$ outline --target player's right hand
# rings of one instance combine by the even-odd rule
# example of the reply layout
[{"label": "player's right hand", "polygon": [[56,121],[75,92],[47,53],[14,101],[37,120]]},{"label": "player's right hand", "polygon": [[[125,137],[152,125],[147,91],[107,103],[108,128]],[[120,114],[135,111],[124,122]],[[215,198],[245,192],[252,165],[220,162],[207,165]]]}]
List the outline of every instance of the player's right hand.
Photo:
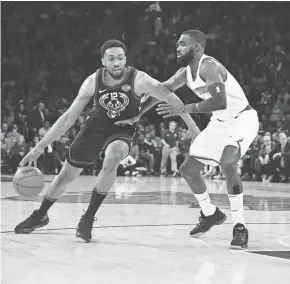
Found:
[{"label": "player's right hand", "polygon": [[43,150],[37,147],[34,147],[21,161],[19,164],[20,167],[23,167],[27,165],[31,166],[33,162],[34,164],[35,166],[36,164],[36,162],[40,155],[41,155],[42,151]]}]

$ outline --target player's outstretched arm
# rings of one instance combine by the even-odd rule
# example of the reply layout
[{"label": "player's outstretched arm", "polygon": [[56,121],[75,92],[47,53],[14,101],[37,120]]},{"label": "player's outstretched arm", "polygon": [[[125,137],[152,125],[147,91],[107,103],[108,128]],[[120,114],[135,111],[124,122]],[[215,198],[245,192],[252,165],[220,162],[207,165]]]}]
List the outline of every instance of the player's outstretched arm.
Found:
[{"label": "player's outstretched arm", "polygon": [[[135,93],[141,92],[146,93],[151,96],[160,101],[166,102],[170,106],[174,108],[183,110],[185,106],[181,100],[171,91],[171,88],[175,90],[183,85],[186,82],[183,80],[176,80],[177,76],[168,80],[168,81],[163,84],[151,77],[147,74],[143,72],[139,72],[136,77],[135,82]],[[194,121],[189,114],[186,114],[181,111],[175,115],[180,115],[187,125],[192,138],[196,137],[200,131],[196,125]]]},{"label": "player's outstretched arm", "polygon": [[94,93],[95,84],[94,75],[90,75],[84,82],[81,87],[77,96],[68,110],[59,118],[48,132],[44,137],[39,143],[39,147],[44,148],[46,147],[58,138],[73,126],[75,122],[91,99]]},{"label": "player's outstretched arm", "polygon": [[158,113],[167,117],[174,115],[178,113],[204,113],[216,111],[225,109],[227,105],[225,87],[223,78],[224,68],[217,62],[211,59],[208,59],[203,62],[201,66],[200,73],[200,77],[204,79],[208,88],[208,92],[210,93],[211,97],[204,101],[199,103],[187,104],[184,109],[172,109],[170,105],[163,104],[157,109]]},{"label": "player's outstretched arm", "polygon": [[143,72],[139,71],[137,75],[135,80],[135,84],[134,88],[137,95],[141,95],[141,94],[145,93],[157,99],[158,100],[166,102],[169,104],[174,104],[179,106],[183,108],[185,106],[184,105],[180,99],[171,91],[160,82],[155,79],[151,77],[147,74]]},{"label": "player's outstretched arm", "polygon": [[44,148],[46,147],[58,138],[64,133],[72,127],[79,116],[85,107],[89,102],[94,93],[95,84],[94,75],[91,75],[85,80],[80,89],[78,95],[68,110],[56,121],[52,127],[39,143],[24,157],[20,163],[20,166],[23,166],[28,163],[30,164],[36,161]]},{"label": "player's outstretched arm", "polygon": [[[183,67],[182,67],[171,77],[166,81],[162,83],[165,86],[171,91],[173,92],[184,85],[186,82],[185,72],[185,68]],[[140,110],[141,116],[158,103],[161,101],[156,98],[151,96],[144,102]]]},{"label": "player's outstretched arm", "polygon": [[[115,124],[120,125],[124,125],[128,124],[132,125],[137,122],[138,122],[142,115],[158,103],[162,102],[161,100],[150,94],[146,94],[148,97],[144,103],[142,103],[139,114],[136,116],[132,118],[125,120],[116,122]],[[162,83],[165,87],[167,87],[170,91],[174,91],[184,85],[186,81],[185,72],[185,68],[181,68],[170,78],[166,81]],[[146,76],[146,75],[153,80],[150,76],[143,72],[138,71],[139,77],[135,82],[137,81],[139,88],[140,89],[140,83],[142,84],[143,81],[142,76]],[[193,121],[190,116],[185,118],[186,114],[182,117],[188,121],[184,121],[188,124],[191,120],[192,123]],[[140,91],[139,89],[138,93],[140,96]],[[142,94],[146,93],[145,92],[144,90]],[[136,91],[136,85],[135,87],[135,93]],[[144,80],[148,80],[148,78]],[[161,83],[157,81],[159,84]]]}]

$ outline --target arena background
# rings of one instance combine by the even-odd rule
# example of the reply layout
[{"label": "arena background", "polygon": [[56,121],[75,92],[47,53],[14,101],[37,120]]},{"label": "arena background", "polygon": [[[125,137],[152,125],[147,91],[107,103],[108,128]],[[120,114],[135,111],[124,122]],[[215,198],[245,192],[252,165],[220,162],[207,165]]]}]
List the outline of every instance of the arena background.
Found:
[{"label": "arena background", "polygon": [[[289,284],[290,236],[289,144],[290,120],[290,35],[289,2],[179,2],[1,2],[2,25],[1,44],[2,49],[1,68],[1,282],[7,284],[77,284],[81,283],[168,284],[186,283],[195,284],[273,284]],[[128,63],[162,81],[168,79],[179,67],[176,63],[175,44],[180,34],[187,29],[200,29],[208,36],[206,54],[214,56],[229,69],[241,85],[253,107],[258,111],[260,122],[259,134],[239,164],[239,171],[244,181],[244,214],[250,234],[248,250],[236,251],[230,249],[233,221],[224,177],[220,167],[205,167],[202,172],[212,201],[227,214],[228,218],[224,224],[216,227],[201,238],[189,238],[189,232],[197,224],[200,213],[199,205],[186,182],[177,172],[172,172],[170,157],[168,161],[167,172],[160,176],[160,164],[163,157],[161,141],[170,121],[158,117],[154,108],[141,118],[138,143],[129,155],[137,164],[121,163],[115,183],[97,214],[98,220],[94,223],[92,243],[85,244],[75,236],[76,226],[88,205],[101,161],[85,169],[81,176],[68,186],[67,190],[49,211],[50,224],[30,234],[15,234],[14,228],[40,206],[50,184],[62,167],[68,148],[79,130],[83,127],[91,105],[85,110],[72,128],[57,141],[45,148],[37,165],[45,175],[46,186],[39,196],[32,198],[18,196],[11,181],[20,160],[47,132],[55,121],[68,109],[84,79],[101,66],[99,50],[104,41],[114,38],[124,41],[128,48]],[[181,164],[188,151],[191,141],[181,139],[188,132],[179,117],[174,117],[178,137],[176,146],[178,150],[177,163]],[[184,102],[197,102],[198,98],[185,86],[176,92]],[[283,134],[288,140],[283,163],[273,158],[281,148]],[[192,115],[202,130],[209,120],[209,115]],[[269,159],[266,159],[269,144],[272,150]]]},{"label": "arena background", "polygon": [[[199,29],[206,33],[208,38],[206,53],[215,57],[226,66],[237,79],[244,90],[252,106],[258,110],[260,121],[260,130],[256,145],[250,152],[241,172],[245,179],[261,179],[261,173],[256,173],[255,164],[266,132],[270,132],[274,141],[279,144],[277,133],[283,130],[289,138],[290,122],[290,91],[290,55],[289,51],[290,40],[288,12],[290,7],[288,3],[241,2],[235,3],[227,2],[94,2],[2,2],[2,82],[1,115],[2,129],[1,133],[2,173],[15,173],[19,159],[45,134],[49,128],[68,107],[76,95],[83,80],[101,66],[99,48],[104,41],[110,38],[115,38],[124,41],[128,48],[128,63],[162,81],[174,74],[178,67],[176,62],[175,47],[176,41],[182,31],[189,29]],[[63,138],[63,143],[51,145],[51,149],[46,149],[40,161],[41,168],[48,173],[58,172],[66,150],[84,123],[89,106],[72,129]],[[163,127],[160,123],[165,122],[165,130],[168,126],[168,121],[160,119],[153,107],[141,120],[141,133],[145,134],[155,128],[157,137],[162,137]],[[185,86],[176,92],[184,102],[199,101]],[[201,129],[205,127],[209,119],[208,115],[192,115]],[[155,157],[154,171],[159,172],[160,149],[149,150]],[[176,117],[179,124],[177,128],[181,138],[184,124]],[[147,142],[153,137],[145,137]]]}]

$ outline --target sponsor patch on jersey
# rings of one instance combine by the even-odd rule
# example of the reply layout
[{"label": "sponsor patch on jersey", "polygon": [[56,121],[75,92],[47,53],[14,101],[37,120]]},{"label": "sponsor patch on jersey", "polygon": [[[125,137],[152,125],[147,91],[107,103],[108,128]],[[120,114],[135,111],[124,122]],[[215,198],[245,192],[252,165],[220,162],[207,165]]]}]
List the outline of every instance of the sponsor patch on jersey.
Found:
[{"label": "sponsor patch on jersey", "polygon": [[125,92],[127,92],[131,90],[131,86],[130,86],[127,84],[124,85],[120,88]]}]

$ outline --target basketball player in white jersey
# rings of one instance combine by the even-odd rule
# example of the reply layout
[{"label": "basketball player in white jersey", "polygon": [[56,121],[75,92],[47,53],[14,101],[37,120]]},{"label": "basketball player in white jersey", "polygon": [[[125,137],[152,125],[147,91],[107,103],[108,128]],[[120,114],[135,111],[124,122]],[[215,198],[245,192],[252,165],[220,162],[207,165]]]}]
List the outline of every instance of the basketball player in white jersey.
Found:
[{"label": "basketball player in white jersey", "polygon": [[212,226],[223,223],[227,216],[213,205],[210,200],[205,183],[200,173],[205,164],[220,165],[225,175],[234,224],[232,246],[236,248],[246,248],[248,241],[248,231],[245,226],[243,211],[243,189],[242,182],[237,170],[238,161],[245,154],[258,132],[259,125],[257,113],[250,105],[240,85],[224,66],[215,59],[204,54],[206,43],[206,37],[201,31],[191,30],[183,33],[177,43],[177,58],[180,63],[184,63],[186,67],[182,68],[164,84],[173,91],[185,84],[204,102],[185,105],[183,109],[176,105],[160,104],[157,109],[158,113],[166,117],[188,113],[207,113],[212,112],[211,120],[206,128],[199,134],[190,147],[189,155],[180,168],[180,172],[190,186],[202,209],[200,223],[189,233],[193,236],[197,236],[209,230]]},{"label": "basketball player in white jersey", "polygon": [[[191,30],[183,33],[177,43],[177,60],[185,66],[178,70],[176,74],[164,83],[172,92],[186,84],[203,102],[185,105],[183,108],[179,105],[160,103],[157,109],[158,113],[166,117],[191,113],[212,113],[211,120],[208,125],[196,138],[191,145],[189,154],[180,168],[181,175],[185,178],[199,203],[202,210],[199,224],[189,234],[196,237],[208,231],[212,226],[222,224],[226,219],[226,215],[212,204],[205,183],[200,173],[205,164],[220,165],[226,178],[228,193],[234,223],[232,248],[246,248],[248,241],[248,231],[245,226],[243,211],[243,189],[242,182],[237,170],[238,161],[243,156],[258,133],[259,126],[257,113],[250,105],[240,85],[224,66],[215,59],[204,54],[206,43],[206,37],[201,31]],[[156,99],[151,98],[143,105],[142,114],[157,103]]]}]

